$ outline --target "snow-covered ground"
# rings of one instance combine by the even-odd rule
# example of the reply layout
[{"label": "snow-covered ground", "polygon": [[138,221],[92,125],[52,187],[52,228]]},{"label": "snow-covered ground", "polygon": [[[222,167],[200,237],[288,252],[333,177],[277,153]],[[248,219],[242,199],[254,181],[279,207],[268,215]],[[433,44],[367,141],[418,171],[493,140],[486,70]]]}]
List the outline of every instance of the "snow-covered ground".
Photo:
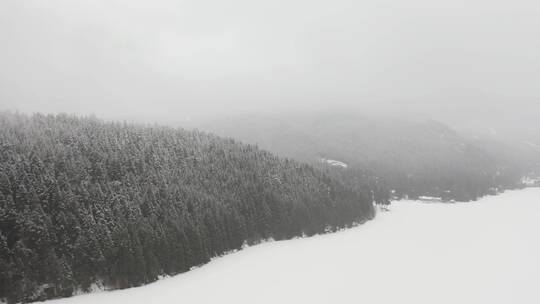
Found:
[{"label": "snow-covered ground", "polygon": [[349,166],[345,163],[340,161],[329,159],[322,158],[321,161],[321,162],[326,163],[332,166],[343,167],[341,168],[346,168]]},{"label": "snow-covered ground", "polygon": [[289,241],[265,243],[218,259],[196,270],[143,287],[111,292],[104,292],[47,302],[74,304],[99,303],[104,304],[135,303],[273,303],[411,303],[492,304],[503,303],[540,304],[540,188],[530,188],[485,198],[475,203],[441,204],[426,204],[408,201],[393,203],[390,212],[381,213],[375,220],[355,228],[331,234]]},{"label": "snow-covered ground", "polygon": [[523,178],[522,179],[522,183],[527,186],[529,187],[537,185],[540,185],[540,177],[538,176],[536,177],[532,176],[528,176]]}]

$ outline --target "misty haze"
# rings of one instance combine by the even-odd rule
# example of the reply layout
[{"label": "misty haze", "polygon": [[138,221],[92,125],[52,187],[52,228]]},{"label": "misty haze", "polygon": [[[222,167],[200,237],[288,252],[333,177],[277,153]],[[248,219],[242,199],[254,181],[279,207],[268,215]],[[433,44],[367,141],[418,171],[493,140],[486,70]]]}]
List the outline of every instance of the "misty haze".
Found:
[{"label": "misty haze", "polygon": [[464,0],[273,1],[1,0],[0,5],[0,303],[299,303],[540,303],[536,285],[540,282],[540,242],[537,237],[540,203],[540,5],[534,1]]}]

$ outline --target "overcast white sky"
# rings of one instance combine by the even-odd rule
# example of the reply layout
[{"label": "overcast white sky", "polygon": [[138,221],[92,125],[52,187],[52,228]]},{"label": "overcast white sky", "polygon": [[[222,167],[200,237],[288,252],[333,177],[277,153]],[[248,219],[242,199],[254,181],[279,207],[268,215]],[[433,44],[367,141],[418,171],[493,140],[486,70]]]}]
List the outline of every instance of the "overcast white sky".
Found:
[{"label": "overcast white sky", "polygon": [[0,0],[0,109],[23,111],[93,113],[101,117],[172,121],[237,113],[341,107],[408,117],[433,118],[459,125],[487,124],[540,131],[540,27],[540,5],[538,1],[510,0],[398,0],[330,1],[308,0],[200,0],[192,1],[146,0]]}]

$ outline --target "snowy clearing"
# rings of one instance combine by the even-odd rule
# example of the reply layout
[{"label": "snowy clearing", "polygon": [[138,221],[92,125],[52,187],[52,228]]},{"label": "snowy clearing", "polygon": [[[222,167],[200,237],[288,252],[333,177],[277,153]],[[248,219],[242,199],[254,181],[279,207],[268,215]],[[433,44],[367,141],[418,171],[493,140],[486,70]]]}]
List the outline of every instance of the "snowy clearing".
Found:
[{"label": "snowy clearing", "polygon": [[394,202],[390,212],[380,213],[375,220],[355,228],[331,234],[289,241],[266,243],[217,259],[198,269],[142,287],[112,292],[103,292],[47,302],[80,304],[91,303],[191,303],[377,303],[453,303],[493,303],[540,303],[540,237],[540,188],[530,188],[485,198],[475,203],[441,204],[425,204],[408,201]]},{"label": "snowy clearing", "polygon": [[321,161],[321,162],[326,163],[332,166],[335,166],[343,168],[347,168],[349,166],[345,163],[340,161],[329,159],[322,158]]}]

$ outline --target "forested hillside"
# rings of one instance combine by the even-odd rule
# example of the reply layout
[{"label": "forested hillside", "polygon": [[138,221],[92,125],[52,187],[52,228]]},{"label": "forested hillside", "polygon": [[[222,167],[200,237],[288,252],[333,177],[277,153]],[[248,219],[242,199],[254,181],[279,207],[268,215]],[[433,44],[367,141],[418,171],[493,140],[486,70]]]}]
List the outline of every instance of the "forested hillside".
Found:
[{"label": "forested hillside", "polygon": [[504,154],[486,149],[442,124],[434,121],[422,123],[394,120],[368,118],[352,114],[292,114],[285,116],[238,117],[209,123],[202,127],[224,136],[231,136],[248,143],[257,143],[260,147],[294,159],[316,165],[327,159],[336,160],[347,164],[347,168],[335,168],[335,175],[346,183],[362,177],[368,172],[378,179],[378,186],[393,192],[395,198],[427,196],[434,196],[449,200],[468,201],[489,193],[520,186],[520,180],[525,171],[525,167],[519,165],[519,157]]},{"label": "forested hillside", "polygon": [[497,136],[477,136],[470,136],[471,140],[475,145],[480,146],[487,150],[496,158],[498,162],[506,164],[507,167],[512,168],[524,175],[537,177],[540,176],[540,140],[534,138],[525,140],[518,138],[501,138]]},{"label": "forested hillside", "polygon": [[97,282],[108,288],[124,288],[152,282],[162,275],[176,274],[207,262],[211,258],[239,248],[245,243],[253,244],[268,238],[281,239],[314,234],[352,225],[373,218],[372,194],[367,181],[360,181],[364,186],[351,189],[311,166],[279,158],[252,145],[246,145],[205,133],[155,126],[109,123],[92,118],[80,118],[64,115],[24,115],[0,113],[0,298],[12,302],[68,296]]}]

